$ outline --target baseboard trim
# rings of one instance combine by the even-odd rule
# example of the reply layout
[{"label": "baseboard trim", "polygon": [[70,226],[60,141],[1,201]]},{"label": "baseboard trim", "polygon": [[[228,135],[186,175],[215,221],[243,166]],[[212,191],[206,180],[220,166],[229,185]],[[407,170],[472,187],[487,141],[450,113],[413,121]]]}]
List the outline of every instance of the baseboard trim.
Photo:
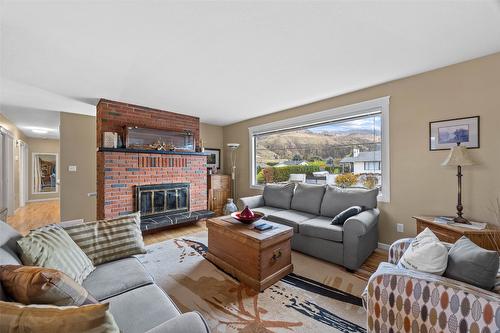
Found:
[{"label": "baseboard trim", "polygon": [[386,251],[389,251],[390,245],[383,243],[379,242],[378,244],[378,248]]},{"label": "baseboard trim", "polygon": [[60,198],[47,198],[45,199],[32,199],[27,201],[28,203],[33,202],[40,202],[47,201],[60,200]]}]

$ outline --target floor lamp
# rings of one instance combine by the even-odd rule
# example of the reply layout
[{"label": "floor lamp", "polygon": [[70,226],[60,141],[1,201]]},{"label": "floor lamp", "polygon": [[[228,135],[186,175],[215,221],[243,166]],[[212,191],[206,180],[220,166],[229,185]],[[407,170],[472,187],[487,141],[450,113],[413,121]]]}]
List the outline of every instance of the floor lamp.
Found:
[{"label": "floor lamp", "polygon": [[227,146],[230,152],[231,171],[232,191],[232,195],[233,199],[228,201],[224,209],[224,213],[227,214],[236,211],[237,209],[236,205],[234,203],[234,199],[236,199],[236,167],[237,151],[240,145],[241,144],[235,143],[228,143]]}]

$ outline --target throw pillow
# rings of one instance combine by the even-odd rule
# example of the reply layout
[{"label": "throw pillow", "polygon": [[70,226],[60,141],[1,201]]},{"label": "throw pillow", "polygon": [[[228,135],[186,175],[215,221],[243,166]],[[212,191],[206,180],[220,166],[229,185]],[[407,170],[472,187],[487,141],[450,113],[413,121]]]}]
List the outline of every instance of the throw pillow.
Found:
[{"label": "throw pillow", "polygon": [[142,254],[146,253],[145,247],[140,226],[140,212],[112,219],[83,223],[67,226],[63,225],[68,234],[93,262],[96,265],[138,254]]},{"label": "throw pillow", "polygon": [[15,301],[25,304],[49,304],[61,306],[66,305],[78,306],[88,304],[98,304],[97,300],[93,297],[80,285],[63,273],[54,269],[32,266],[10,265],[2,265],[0,268],[0,281],[7,295]]},{"label": "throw pillow", "polygon": [[335,216],[332,220],[331,224],[334,225],[343,225],[347,219],[358,214],[363,211],[363,207],[359,206],[353,206],[346,209]]},{"label": "throw pillow", "polygon": [[335,186],[330,185],[326,187],[324,196],[321,204],[320,215],[332,218],[344,210],[352,206],[361,206],[367,209],[372,209],[377,207],[377,196],[379,191],[377,188],[370,190],[349,188],[345,189]]},{"label": "throw pillow", "polygon": [[265,205],[268,206],[285,209],[290,209],[290,205],[295,187],[295,183],[289,183],[285,184],[267,184],[264,189],[263,193],[263,197]]},{"label": "throw pillow", "polygon": [[435,235],[429,228],[427,228],[416,236],[402,256],[398,264],[402,268],[424,272],[438,275],[442,275],[446,270],[448,258],[448,251],[446,247]]},{"label": "throw pillow", "polygon": [[86,305],[79,307],[67,306],[69,307],[59,307],[51,305],[24,305],[17,303],[0,301],[0,311],[2,320],[0,320],[0,332],[40,332],[44,333],[59,332],[93,332],[117,333],[120,331],[113,317],[109,311],[109,304],[98,304]]},{"label": "throw pillow", "polygon": [[78,283],[81,284],[83,281],[95,268],[91,261],[83,251],[78,246],[61,226],[57,225],[49,225],[30,231],[28,235],[18,240],[17,242],[21,250],[21,259],[24,265],[33,266],[38,266],[56,269],[63,272]]},{"label": "throw pillow", "polygon": [[484,289],[490,290],[495,286],[496,278],[499,268],[499,254],[495,251],[491,251],[481,248],[463,235],[450,249],[448,255],[448,265],[446,270],[444,276],[457,280],[471,284]]},{"label": "throw pillow", "polygon": [[291,208],[295,210],[301,211],[317,215],[320,213],[320,208],[323,197],[325,190],[325,185],[319,185],[299,183],[296,188],[291,203]]}]

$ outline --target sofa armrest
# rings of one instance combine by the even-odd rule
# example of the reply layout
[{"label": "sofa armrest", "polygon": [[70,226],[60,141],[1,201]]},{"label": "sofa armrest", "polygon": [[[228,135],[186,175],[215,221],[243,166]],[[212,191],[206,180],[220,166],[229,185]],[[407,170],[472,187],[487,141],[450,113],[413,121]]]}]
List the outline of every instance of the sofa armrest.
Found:
[{"label": "sofa armrest", "polygon": [[365,234],[371,229],[376,226],[378,222],[379,210],[376,208],[372,209],[366,210],[358,214],[347,219],[344,224],[344,233],[354,234],[360,236]]},{"label": "sofa armrest", "polygon": [[208,326],[203,317],[197,312],[189,312],[180,315],[180,316],[171,319],[147,331],[146,333],[210,333]]},{"label": "sofa armrest", "polygon": [[[433,327],[438,331],[458,331],[457,326],[460,325],[460,331],[469,332],[498,332],[500,320],[500,302],[497,294],[461,282],[436,275],[403,269],[388,263],[381,263],[376,271],[370,278],[362,296],[363,303],[367,311],[367,332],[378,332],[381,326],[385,325],[387,331],[401,332],[406,330],[422,331],[421,327]],[[404,321],[386,321],[385,319],[390,312],[392,318],[404,318]],[[409,325],[407,330],[405,325]]]},{"label": "sofa armrest", "polygon": [[413,239],[414,238],[404,238],[396,241],[392,243],[389,249],[388,258],[388,262],[395,265],[397,264],[404,253],[409,247]]},{"label": "sofa armrest", "polygon": [[375,208],[367,210],[347,219],[343,227],[343,265],[350,270],[355,270],[359,268],[370,254],[378,247],[378,224],[379,210]]},{"label": "sofa armrest", "polygon": [[246,205],[247,206],[251,209],[263,206],[265,205],[263,197],[263,195],[254,195],[256,196],[244,197],[239,199],[237,205],[240,210],[244,209]]}]

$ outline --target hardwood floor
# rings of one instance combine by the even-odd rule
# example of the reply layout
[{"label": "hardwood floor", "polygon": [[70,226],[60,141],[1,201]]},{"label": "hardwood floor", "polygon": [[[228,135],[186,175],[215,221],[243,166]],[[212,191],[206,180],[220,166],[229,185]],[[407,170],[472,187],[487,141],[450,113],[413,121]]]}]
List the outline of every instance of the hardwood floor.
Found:
[{"label": "hardwood floor", "polygon": [[51,200],[49,201],[31,202],[26,204],[26,206],[16,209],[15,215],[7,217],[7,223],[8,223],[19,232],[24,235],[28,233],[31,229],[35,229],[42,226],[55,223],[60,223],[60,200]]},{"label": "hardwood floor", "polygon": [[[27,234],[29,230],[49,224],[60,222],[59,205],[59,200],[36,202],[29,203],[24,207],[17,210],[14,216],[8,217],[7,222],[22,234]],[[146,245],[157,243],[167,240],[181,237],[207,230],[205,221],[200,221],[195,224],[169,229],[163,230],[149,234],[144,234],[144,241]],[[360,269],[356,271],[352,274],[362,279],[367,280],[375,271],[380,263],[387,260],[387,252],[379,249],[377,249],[365,262]]]}]

